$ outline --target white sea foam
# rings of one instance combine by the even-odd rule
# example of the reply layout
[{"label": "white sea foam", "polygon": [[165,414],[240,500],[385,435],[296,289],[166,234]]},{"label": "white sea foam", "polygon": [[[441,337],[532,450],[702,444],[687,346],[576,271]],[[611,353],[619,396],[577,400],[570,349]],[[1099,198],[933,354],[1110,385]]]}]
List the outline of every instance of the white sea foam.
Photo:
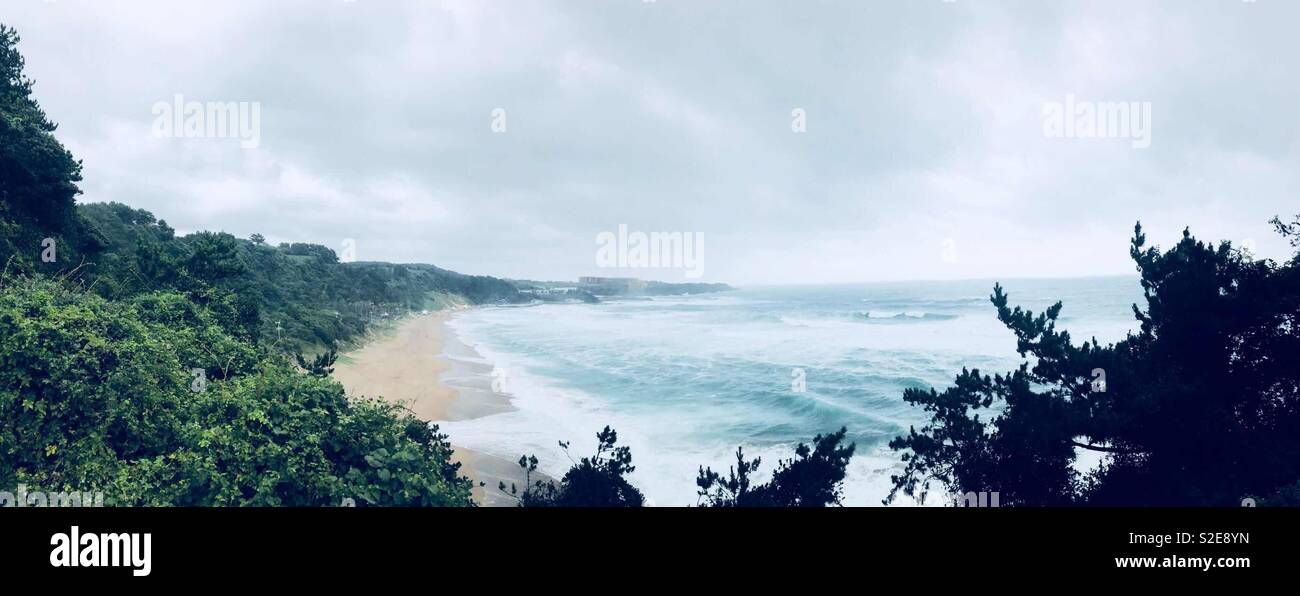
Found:
[{"label": "white sea foam", "polygon": [[[586,305],[550,304],[527,308],[480,308],[456,314],[447,324],[500,372],[494,377],[518,410],[482,418],[441,424],[457,445],[513,460],[524,454],[537,454],[543,471],[558,478],[573,463],[556,442],[568,440],[573,459],[592,453],[596,432],[608,424],[618,431],[620,444],[631,446],[636,470],[630,478],[654,505],[686,505],[696,503],[695,475],[701,464],[722,471],[734,464],[736,446],[743,446],[747,457],[762,457],[759,480],[767,479],[779,460],[793,457],[794,445],[845,425],[858,447],[843,488],[846,505],[878,505],[890,489],[890,475],[902,469],[898,456],[887,448],[888,440],[925,419],[923,414],[900,400],[905,387],[946,386],[963,365],[1001,372],[1018,364],[1013,336],[1000,325],[990,305],[945,296],[943,287],[926,286],[913,292],[892,289],[870,299],[875,316],[905,317],[918,323],[865,325],[852,319],[864,313],[859,297],[876,290],[833,289],[783,290]],[[1034,296],[1011,284],[1035,311],[1059,297],[1076,316],[1068,325],[1113,341],[1131,327],[1125,294],[1097,305],[1051,287]],[[797,367],[807,374],[806,393],[791,391],[791,371]],[[972,288],[958,284],[948,292],[959,298],[974,295]],[[945,311],[896,305],[939,304]]]}]

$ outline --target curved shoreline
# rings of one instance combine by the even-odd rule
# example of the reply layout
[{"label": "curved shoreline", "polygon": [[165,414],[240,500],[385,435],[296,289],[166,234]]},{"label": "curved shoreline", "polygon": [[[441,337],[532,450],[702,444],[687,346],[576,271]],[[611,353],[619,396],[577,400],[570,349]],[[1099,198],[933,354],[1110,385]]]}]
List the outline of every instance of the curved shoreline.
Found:
[{"label": "curved shoreline", "polygon": [[[412,316],[399,321],[394,328],[370,338],[360,347],[339,356],[334,375],[350,396],[376,397],[405,406],[421,419],[433,423],[473,419],[513,410],[509,398],[492,390],[492,365],[470,346],[462,342],[447,324],[454,310],[441,310]],[[498,482],[523,484],[523,476],[516,462],[456,446],[452,437],[454,452],[453,460],[462,464],[462,472],[475,482],[473,493],[475,501],[482,506],[514,506],[514,501],[497,491]]]}]

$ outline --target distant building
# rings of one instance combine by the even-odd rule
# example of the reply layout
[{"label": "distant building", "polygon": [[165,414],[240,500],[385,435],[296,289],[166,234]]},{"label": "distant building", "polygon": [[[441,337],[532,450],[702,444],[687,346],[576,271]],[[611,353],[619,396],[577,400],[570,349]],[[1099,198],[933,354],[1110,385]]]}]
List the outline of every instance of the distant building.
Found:
[{"label": "distant building", "polygon": [[595,294],[628,294],[644,292],[647,283],[636,278],[616,277],[599,277],[585,276],[579,278],[579,287]]},{"label": "distant building", "polygon": [[571,292],[575,292],[579,289],[575,287],[553,287],[549,288],[543,287],[531,287],[533,288],[520,289],[519,292],[524,294],[537,295],[563,295]]}]

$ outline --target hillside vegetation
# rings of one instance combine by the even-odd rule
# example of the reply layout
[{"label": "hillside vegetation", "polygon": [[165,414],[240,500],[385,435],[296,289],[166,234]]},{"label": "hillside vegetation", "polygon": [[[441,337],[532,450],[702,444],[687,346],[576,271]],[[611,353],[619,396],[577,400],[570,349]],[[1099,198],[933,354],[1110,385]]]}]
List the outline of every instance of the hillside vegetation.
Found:
[{"label": "hillside vegetation", "polygon": [[495,278],[464,275],[430,265],[357,262],[343,264],[333,250],[321,245],[297,243],[270,246],[256,236],[247,241],[225,233],[200,232],[178,238],[166,222],[148,212],[116,203],[78,205],[79,216],[97,233],[104,248],[96,256],[95,265],[82,275],[94,292],[114,300],[170,287],[193,292],[213,291],[233,293],[241,324],[249,338],[274,343],[284,349],[315,351],[361,337],[370,322],[437,306],[448,298],[469,304],[522,301],[512,282]]},{"label": "hillside vegetation", "polygon": [[0,25],[0,306],[0,487],[7,491],[21,485],[52,492],[102,492],[105,505],[470,505],[470,483],[450,460],[451,447],[438,430],[392,404],[348,397],[323,366],[297,366],[287,353],[297,348],[331,346],[362,334],[373,317],[419,307],[448,294],[474,302],[515,299],[514,287],[504,280],[467,276],[424,265],[342,263],[325,247],[298,244],[273,247],[208,231],[177,238],[169,225],[146,212],[117,204],[76,206],[81,167],[53,135],[56,129],[33,99],[14,31]]},{"label": "hillside vegetation", "polygon": [[[0,24],[0,492],[22,485],[49,492],[103,492],[105,505],[471,505],[471,483],[452,460],[448,438],[398,406],[349,396],[330,376],[336,346],[360,338],[374,322],[443,303],[485,304],[531,300],[507,280],[465,275],[426,265],[342,263],[332,249],[312,244],[268,245],[260,238],[205,231],[181,236],[151,213],[116,203],[76,205],[82,166],[55,137],[56,128],[33,98],[14,31]],[[1189,231],[1168,251],[1149,246],[1139,225],[1129,248],[1146,296],[1133,310],[1141,330],[1116,343],[1078,342],[1058,326],[1062,303],[1036,314],[1014,306],[1000,286],[993,286],[990,310],[1016,338],[1022,365],[1001,375],[963,369],[948,389],[907,389],[900,399],[923,410],[930,420],[889,443],[901,458],[890,496],[998,492],[1003,505],[1235,505],[1250,497],[1266,505],[1300,504],[1300,252],[1280,263],[1192,237]],[[752,477],[761,464],[739,450],[726,474],[701,465],[696,479],[701,506],[836,506],[854,449],[841,429],[795,447],[793,458],[778,460],[765,484]],[[526,506],[641,506],[645,497],[626,476],[634,471],[631,452],[606,426],[591,457],[582,457],[557,481],[534,480],[538,459],[521,457],[525,486],[497,486]],[[1299,219],[1273,222],[1281,236],[1300,249]],[[1101,454],[1101,465],[1083,471],[1076,464],[1085,450]],[[687,291],[721,291],[726,287],[697,285]]]}]

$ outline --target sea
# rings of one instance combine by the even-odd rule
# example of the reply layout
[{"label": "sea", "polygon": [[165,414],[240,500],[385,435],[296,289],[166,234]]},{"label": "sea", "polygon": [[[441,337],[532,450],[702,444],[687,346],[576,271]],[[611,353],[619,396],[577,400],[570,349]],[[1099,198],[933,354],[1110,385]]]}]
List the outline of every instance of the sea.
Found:
[{"label": "sea", "polygon": [[[725,472],[741,446],[747,459],[761,456],[758,481],[769,477],[779,460],[793,457],[796,444],[844,427],[857,448],[843,487],[844,505],[879,506],[890,490],[890,476],[901,469],[899,454],[889,449],[889,440],[927,422],[926,413],[902,401],[904,389],[948,387],[964,366],[988,373],[1011,371],[1024,360],[1016,353],[1014,335],[999,322],[990,300],[995,281],[973,280],[804,286],[745,287],[726,292],[699,295],[607,300],[599,304],[548,304],[475,308],[458,313],[447,324],[491,366],[493,388],[510,398],[514,410],[440,425],[456,445],[514,460],[527,453],[538,456],[541,470],[555,478],[596,448],[596,433],[608,425],[617,431],[619,444],[631,447],[635,471],[628,477],[654,506],[683,506],[697,503],[695,479],[701,465]],[[1002,279],[1011,303],[1038,312],[1059,301],[1064,304],[1057,326],[1069,330],[1076,343],[1094,337],[1106,344],[1138,330],[1131,305],[1144,303],[1136,276],[1063,279]]]}]

